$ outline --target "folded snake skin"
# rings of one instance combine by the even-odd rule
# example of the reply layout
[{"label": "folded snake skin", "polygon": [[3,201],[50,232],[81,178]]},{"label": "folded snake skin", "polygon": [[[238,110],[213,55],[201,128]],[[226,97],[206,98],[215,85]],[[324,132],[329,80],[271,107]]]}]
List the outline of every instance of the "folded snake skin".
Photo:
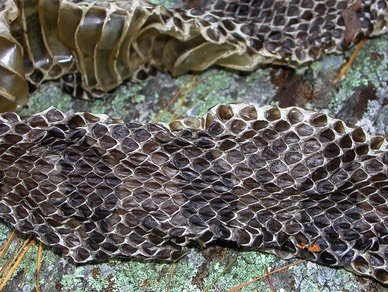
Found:
[{"label": "folded snake skin", "polygon": [[264,64],[278,64],[296,66],[318,59],[325,54],[342,51],[363,37],[378,35],[387,31],[388,9],[386,0],[327,0],[323,1],[305,0],[254,0],[250,1],[228,0],[218,0],[203,9],[172,10],[140,0],[109,2],[75,3],[57,0],[8,0],[0,16],[0,111],[8,111],[27,103],[29,87],[36,87],[44,81],[62,78],[63,89],[74,95],[86,98],[95,97],[112,90],[125,80],[144,80],[149,75],[154,75],[156,70],[165,69],[176,75],[192,71],[201,71],[213,65],[239,70],[250,71]]}]

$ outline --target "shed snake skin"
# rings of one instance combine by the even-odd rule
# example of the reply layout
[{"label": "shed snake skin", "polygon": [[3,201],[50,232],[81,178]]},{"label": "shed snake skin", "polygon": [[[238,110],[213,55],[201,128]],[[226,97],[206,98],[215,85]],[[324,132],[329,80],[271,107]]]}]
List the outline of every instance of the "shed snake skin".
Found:
[{"label": "shed snake skin", "polygon": [[296,256],[327,265],[343,267],[361,275],[369,276],[384,284],[388,283],[388,144],[385,137],[367,135],[361,128],[348,126],[340,120],[299,108],[258,107],[244,104],[218,105],[202,117],[193,117],[172,122],[142,125],[112,120],[108,116],[83,113],[64,114],[54,107],[25,119],[10,111],[27,102],[29,90],[47,80],[60,80],[64,89],[76,96],[93,98],[112,90],[125,80],[141,80],[163,68],[176,75],[191,71],[201,71],[213,65],[248,71],[267,63],[297,66],[315,60],[328,53],[341,51],[362,37],[377,35],[386,32],[387,6],[386,1],[217,1],[202,10],[171,10],[143,1],[75,3],[64,1],[7,1],[0,15],[0,111],[9,111],[0,115],[0,217],[20,231],[34,235],[43,242],[80,263],[112,257],[132,257],[148,259],[177,260],[184,255],[189,244],[198,243],[205,246],[216,241],[230,241],[240,246],[267,251],[283,256]]}]

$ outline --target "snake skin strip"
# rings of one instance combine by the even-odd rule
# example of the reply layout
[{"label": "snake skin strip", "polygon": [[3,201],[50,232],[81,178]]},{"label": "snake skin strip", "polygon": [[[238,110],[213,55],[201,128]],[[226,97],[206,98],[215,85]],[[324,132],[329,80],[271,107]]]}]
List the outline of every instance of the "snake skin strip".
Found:
[{"label": "snake skin strip", "polygon": [[363,37],[378,35],[387,31],[388,8],[386,0],[327,0],[323,1],[305,0],[253,0],[249,1],[227,0],[218,0],[203,9],[172,10],[140,0],[110,2],[76,3],[57,0],[8,0],[0,14],[0,111],[9,111],[26,104],[29,90],[47,80],[62,79],[63,88],[69,93],[86,98],[96,97],[115,88],[125,80],[142,80],[164,68],[175,76],[190,71],[201,71],[213,65],[239,70],[248,71],[269,63],[296,66],[318,59],[325,54],[342,51]]},{"label": "snake skin strip", "polygon": [[349,127],[340,120],[299,108],[257,107],[245,104],[219,105],[212,109],[203,117],[194,117],[165,124],[151,124],[143,125],[112,120],[105,116],[85,113],[65,114],[54,108],[22,120],[16,113],[4,113],[0,117],[0,216],[21,232],[34,235],[47,245],[80,263],[116,257],[133,257],[146,259],[177,260],[186,254],[187,245],[194,243],[204,246],[217,241],[233,242],[239,246],[267,251],[282,256],[295,256],[329,266],[344,267],[358,274],[372,277],[383,284],[388,282],[388,141],[382,136],[368,136],[360,127]]}]

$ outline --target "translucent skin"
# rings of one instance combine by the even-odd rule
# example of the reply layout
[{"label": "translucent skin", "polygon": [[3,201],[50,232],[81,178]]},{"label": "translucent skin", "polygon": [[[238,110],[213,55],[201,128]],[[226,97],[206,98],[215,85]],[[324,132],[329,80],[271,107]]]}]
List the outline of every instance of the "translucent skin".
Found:
[{"label": "translucent skin", "polygon": [[385,0],[342,1],[284,0],[269,1],[258,0],[247,3],[231,0],[225,1],[219,0],[201,10],[170,10],[141,0],[109,3],[99,1],[95,3],[75,3],[57,0],[8,0],[0,17],[0,111],[12,110],[25,104],[28,98],[28,82],[35,87],[47,80],[61,79],[64,89],[74,95],[92,98],[114,89],[125,80],[143,80],[158,70],[167,70],[175,76],[190,71],[200,71],[214,65],[245,71],[249,71],[268,63],[281,64],[295,67],[320,58],[325,54],[342,51],[363,37],[376,35],[386,32],[387,26],[388,9]]}]

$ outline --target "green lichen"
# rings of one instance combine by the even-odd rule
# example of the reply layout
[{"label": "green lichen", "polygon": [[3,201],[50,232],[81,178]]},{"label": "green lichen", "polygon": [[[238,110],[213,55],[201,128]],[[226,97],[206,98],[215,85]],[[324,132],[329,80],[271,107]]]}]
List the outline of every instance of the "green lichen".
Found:
[{"label": "green lichen", "polygon": [[128,105],[127,99],[128,95],[123,85],[115,91],[113,96],[109,96],[108,98],[94,100],[94,101],[90,103],[90,108],[81,107],[82,110],[94,113],[104,113],[108,114],[112,118],[121,118],[124,114],[127,109]]},{"label": "green lichen", "polygon": [[198,288],[194,285],[192,284],[192,280],[197,272],[197,268],[192,262],[188,261],[181,261],[176,264],[176,273],[174,273],[172,279],[170,283],[170,291],[173,292],[178,292],[182,291],[193,292],[198,291]]},{"label": "green lichen", "polygon": [[201,75],[196,74],[184,75],[177,78],[175,82],[179,89],[176,94],[176,96],[173,96],[174,101],[168,109],[168,110],[155,114],[152,119],[154,121],[170,122],[171,120],[186,116],[188,111],[190,115],[203,115],[213,106],[222,103],[232,102],[234,100],[224,92],[228,90],[233,82],[233,74],[230,72],[213,69],[214,70],[208,70]]},{"label": "green lichen", "polygon": [[[43,247],[41,262],[41,268],[38,274],[37,272],[38,260],[38,242],[36,241],[28,250],[14,272],[11,278],[4,289],[4,291],[10,291],[14,290],[9,285],[18,285],[22,287],[27,291],[33,291],[38,283],[40,287],[45,287],[46,291],[55,291],[57,282],[55,276],[61,273],[60,265],[61,258],[48,249]],[[13,264],[13,258],[17,253],[21,251],[21,246],[25,243],[26,237],[21,238],[19,233],[16,233],[16,237],[12,242],[0,263],[0,267],[4,267],[7,262],[8,266]],[[6,225],[0,224],[0,232],[2,244],[3,244],[9,234],[9,229]],[[5,271],[8,272],[9,268]]]},{"label": "green lichen", "polygon": [[64,111],[68,111],[72,108],[74,100],[72,97],[66,94],[57,86],[51,83],[47,83],[43,85],[30,96],[27,107],[22,108],[18,113],[22,116],[28,116],[34,113],[40,112],[46,110],[50,106],[56,107],[58,109]]},{"label": "green lichen", "polygon": [[143,262],[133,261],[125,262],[115,266],[112,273],[112,279],[114,291],[142,291],[146,290],[157,291],[166,287],[167,283],[167,279],[166,275],[168,275],[169,265],[165,264],[152,264]]},{"label": "green lichen", "polygon": [[71,273],[62,275],[61,281],[60,282],[62,286],[64,291],[82,291],[82,281],[84,277],[85,269],[82,265],[81,267],[78,267],[71,271]]},{"label": "green lichen", "polygon": [[105,291],[105,290],[109,285],[110,284],[108,278],[104,277],[104,276],[99,274],[99,275],[95,277],[91,277],[88,282],[89,282],[91,288],[95,290],[96,292]]},{"label": "green lichen", "polygon": [[169,291],[174,292],[184,291],[191,292],[199,291],[192,282],[192,280],[197,273],[198,261],[194,260],[188,260],[201,256],[194,252],[193,251],[189,257],[175,264],[134,261],[125,261],[127,262],[112,260],[109,265],[110,269],[108,274],[111,282],[111,287],[113,291],[165,291],[167,286],[169,287]]},{"label": "green lichen", "polygon": [[[224,265],[218,262],[215,262],[210,271],[209,275],[204,282],[205,291],[226,290],[245,282],[255,277],[260,276],[266,273],[268,268],[275,262],[276,258],[275,256],[270,255],[257,252],[242,252],[237,257],[235,261],[229,265],[228,264]],[[258,281],[241,290],[244,291],[255,291],[256,289],[259,291],[266,291],[268,287],[267,283],[262,281]]]},{"label": "green lichen", "polygon": [[[35,287],[36,283],[36,276],[35,278],[37,252],[38,248],[37,245],[32,245],[28,250],[20,264],[16,268],[10,280],[16,279],[23,282],[24,286],[29,288],[31,291]],[[2,259],[0,263],[0,266],[3,267],[7,264],[9,265],[5,272],[7,273],[11,270],[11,266],[15,263],[11,259],[11,255],[15,257],[16,253],[21,250],[20,247],[25,240],[23,239],[17,239],[12,242],[7,252]]]},{"label": "green lichen", "polygon": [[135,103],[139,103],[144,101],[146,100],[146,96],[143,95],[143,94],[139,94],[134,97],[134,101]]},{"label": "green lichen", "polygon": [[9,232],[10,229],[5,225],[4,224],[0,224],[0,243],[1,245],[4,244],[4,243],[8,236]]},{"label": "green lichen", "polygon": [[316,264],[309,262],[304,263],[306,264],[293,267],[292,268],[293,273],[296,280],[301,291],[309,291],[313,292],[330,291],[334,292],[347,291],[368,291],[367,287],[360,283],[356,281],[356,278],[350,273],[342,269],[338,270],[326,267],[320,266]]},{"label": "green lichen", "polygon": [[207,112],[209,108],[219,104],[231,102],[234,100],[227,94],[224,93],[230,88],[233,81],[233,73],[225,71],[213,70],[208,70],[203,74],[198,77],[198,81],[195,88],[192,93],[191,98],[192,105],[196,112],[194,114],[203,115]]},{"label": "green lichen", "polygon": [[354,92],[357,87],[361,86],[365,86],[369,84],[374,84],[378,89],[387,78],[388,74],[387,65],[388,67],[388,61],[383,54],[386,53],[387,37],[382,37],[380,38],[372,39],[368,41],[356,59],[354,63],[341,82],[341,86],[335,99],[331,101],[329,106],[332,111],[336,111]]}]

